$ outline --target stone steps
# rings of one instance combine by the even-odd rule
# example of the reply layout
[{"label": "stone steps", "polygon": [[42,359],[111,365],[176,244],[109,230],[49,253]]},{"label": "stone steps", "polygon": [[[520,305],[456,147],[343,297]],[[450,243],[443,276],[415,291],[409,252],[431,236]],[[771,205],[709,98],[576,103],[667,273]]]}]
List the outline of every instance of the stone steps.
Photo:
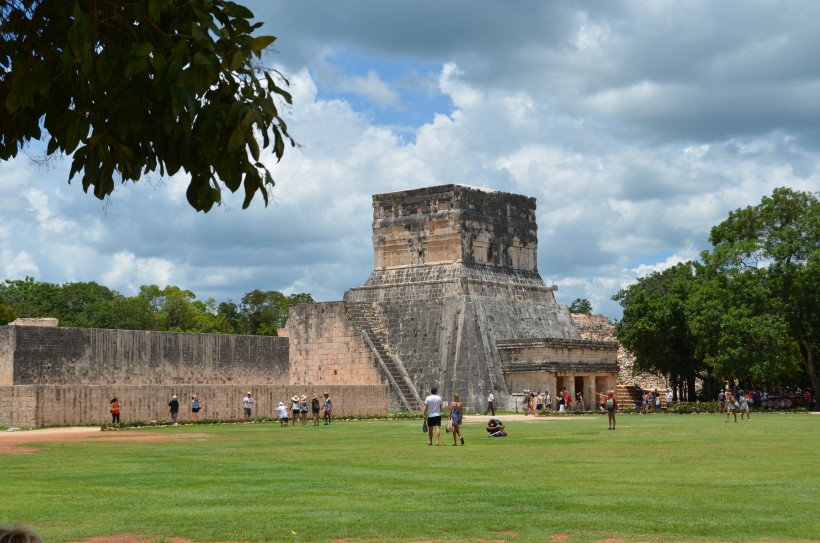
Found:
[{"label": "stone steps", "polygon": [[421,402],[416,390],[406,378],[400,361],[387,350],[387,334],[377,314],[373,304],[364,302],[348,302],[346,306],[349,314],[358,329],[366,333],[371,342],[372,346],[383,362],[388,372],[392,378],[391,387],[395,384],[396,391],[399,395],[399,401],[396,406],[401,409],[422,410]]}]

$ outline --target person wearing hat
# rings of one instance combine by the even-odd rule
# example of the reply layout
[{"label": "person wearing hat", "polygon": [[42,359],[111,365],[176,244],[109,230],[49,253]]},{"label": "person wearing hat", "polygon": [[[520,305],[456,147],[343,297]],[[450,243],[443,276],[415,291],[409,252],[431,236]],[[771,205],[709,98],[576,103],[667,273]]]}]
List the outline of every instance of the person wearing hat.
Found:
[{"label": "person wearing hat", "polygon": [[313,393],[311,400],[311,410],[313,422],[313,426],[319,426],[320,403],[317,395]]},{"label": "person wearing hat", "polygon": [[248,391],[246,396],[243,399],[243,408],[245,419],[248,420],[251,418],[253,403],[254,405],[254,399],[251,391]]},{"label": "person wearing hat", "polygon": [[324,425],[331,425],[332,409],[332,403],[329,397],[329,393],[324,393],[323,396],[324,397],[323,404],[323,409]]},{"label": "person wearing hat", "polygon": [[299,399],[298,395],[294,395],[291,399],[291,405],[292,423],[291,425],[295,427],[299,421],[301,412],[300,410]]},{"label": "person wearing hat", "polygon": [[176,394],[173,394],[171,399],[168,404],[168,408],[171,418],[173,425],[176,426],[177,424],[177,420],[179,409],[179,403]]},{"label": "person wearing hat", "polygon": [[307,395],[302,395],[299,403],[300,417],[301,426],[306,426],[308,412],[309,410],[307,400]]},{"label": "person wearing hat", "polygon": [[280,421],[280,425],[284,427],[288,425],[288,410],[286,406],[282,402],[278,402],[277,413],[279,417]]}]

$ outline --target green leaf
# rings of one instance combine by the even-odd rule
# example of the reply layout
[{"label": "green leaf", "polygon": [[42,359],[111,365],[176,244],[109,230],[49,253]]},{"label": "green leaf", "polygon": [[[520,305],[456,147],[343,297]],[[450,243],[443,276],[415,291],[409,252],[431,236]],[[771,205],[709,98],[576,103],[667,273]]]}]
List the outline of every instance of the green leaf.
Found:
[{"label": "green leaf", "polygon": [[230,1],[225,2],[224,12],[229,16],[239,18],[250,19],[254,17],[254,15],[252,11],[246,7]]},{"label": "green leaf", "polygon": [[234,152],[238,149],[244,144],[245,138],[244,130],[238,127],[237,126],[231,134],[227,147],[226,151],[230,153]]},{"label": "green leaf", "polygon": [[255,53],[260,53],[266,48],[272,44],[277,38],[274,36],[260,36],[252,39],[251,44],[251,48]]}]

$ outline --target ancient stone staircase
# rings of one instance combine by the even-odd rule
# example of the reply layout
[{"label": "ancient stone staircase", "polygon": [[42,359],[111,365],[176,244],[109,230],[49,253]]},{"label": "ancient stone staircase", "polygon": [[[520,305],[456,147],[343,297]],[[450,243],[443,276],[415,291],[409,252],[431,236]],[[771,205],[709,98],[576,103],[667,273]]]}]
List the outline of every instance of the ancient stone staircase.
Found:
[{"label": "ancient stone staircase", "polygon": [[640,406],[642,398],[643,391],[639,386],[635,385],[617,384],[616,396],[619,410],[626,410],[633,409],[636,405]]},{"label": "ancient stone staircase", "polygon": [[399,407],[404,410],[411,411],[420,411],[423,407],[422,400],[400,360],[388,351],[386,332],[377,314],[376,309],[373,304],[364,302],[346,302],[346,311],[375,355],[391,386],[391,389],[399,401]]}]

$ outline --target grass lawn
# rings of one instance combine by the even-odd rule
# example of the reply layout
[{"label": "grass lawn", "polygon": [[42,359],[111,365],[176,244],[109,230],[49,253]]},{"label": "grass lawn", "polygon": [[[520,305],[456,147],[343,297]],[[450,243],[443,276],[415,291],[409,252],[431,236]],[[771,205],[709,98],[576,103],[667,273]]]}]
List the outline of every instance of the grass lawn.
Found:
[{"label": "grass lawn", "polygon": [[21,521],[31,525],[52,543],[125,533],[148,534],[159,542],[175,536],[201,542],[277,541],[292,542],[368,541],[389,542],[429,541],[590,542],[622,537],[625,542],[651,541],[768,542],[820,540],[820,415],[764,414],[751,422],[725,423],[722,415],[619,415],[617,431],[608,431],[605,416],[550,417],[533,421],[508,421],[509,438],[487,438],[482,422],[467,417],[463,431],[467,446],[452,447],[451,436],[443,433],[441,447],[428,447],[419,421],[336,422],[329,427],[282,428],[275,424],[179,427],[117,432],[116,436],[150,433],[180,438],[157,442],[107,441],[108,433],[90,441],[57,443],[33,454],[0,455],[0,523]]}]

